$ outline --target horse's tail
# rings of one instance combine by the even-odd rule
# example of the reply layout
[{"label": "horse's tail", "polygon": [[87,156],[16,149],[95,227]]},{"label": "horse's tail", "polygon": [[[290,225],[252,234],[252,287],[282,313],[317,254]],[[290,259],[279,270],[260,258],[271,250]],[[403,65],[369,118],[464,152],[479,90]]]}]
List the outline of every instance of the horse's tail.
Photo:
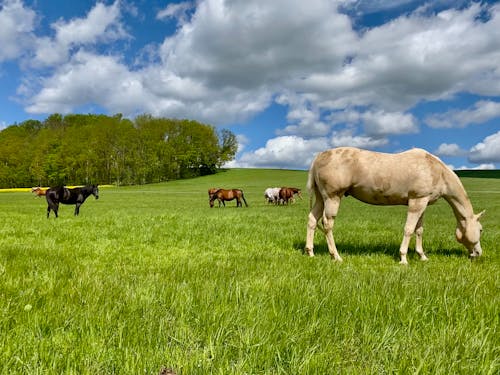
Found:
[{"label": "horse's tail", "polygon": [[243,200],[246,206],[247,208],[248,206],[248,205],[244,196],[244,194],[242,190],[240,190],[241,192],[241,197]]},{"label": "horse's tail", "polygon": [[307,188],[309,195],[309,208],[311,211],[313,204],[313,198],[316,194],[317,190],[317,188],[314,176],[314,159],[309,170],[307,184]]}]

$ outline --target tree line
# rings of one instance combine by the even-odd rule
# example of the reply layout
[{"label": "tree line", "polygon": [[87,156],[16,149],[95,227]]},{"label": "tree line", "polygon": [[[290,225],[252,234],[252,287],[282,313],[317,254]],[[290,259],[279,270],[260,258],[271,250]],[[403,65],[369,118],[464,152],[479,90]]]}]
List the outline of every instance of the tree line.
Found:
[{"label": "tree line", "polygon": [[114,116],[87,114],[72,114],[68,115],[52,114],[45,121],[31,120],[10,126],[0,131],[0,187],[17,187],[91,184],[90,183],[124,185],[141,184],[186,178],[215,173],[223,164],[233,159],[237,150],[237,141],[235,135],[227,129],[217,130],[213,126],[190,120],[156,118],[149,115],[141,115],[132,120],[124,118],[119,114]]}]

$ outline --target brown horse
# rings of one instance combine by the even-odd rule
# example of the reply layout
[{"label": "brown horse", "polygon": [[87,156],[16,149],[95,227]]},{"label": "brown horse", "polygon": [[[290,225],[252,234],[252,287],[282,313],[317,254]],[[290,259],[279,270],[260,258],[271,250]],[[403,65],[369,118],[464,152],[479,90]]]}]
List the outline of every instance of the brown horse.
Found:
[{"label": "brown horse", "polygon": [[237,207],[242,207],[241,199],[248,208],[248,205],[246,201],[242,190],[238,189],[232,189],[228,190],[224,189],[218,189],[210,195],[209,204],[211,208],[214,206],[214,202],[216,199],[222,202],[225,207],[224,201],[230,201],[236,199],[237,203]]},{"label": "brown horse", "polygon": [[293,203],[294,199],[294,195],[297,194],[298,197],[302,199],[301,192],[301,190],[297,188],[291,187],[282,187],[279,192],[279,200],[284,204]]},{"label": "brown horse", "polygon": [[[217,192],[220,188],[212,188],[208,189],[209,203],[210,201],[210,200],[213,194]],[[219,208],[221,204],[221,201],[224,206],[225,206],[225,205],[224,201],[219,200],[221,199],[216,199],[218,200]]]},{"label": "brown horse", "polygon": [[31,192],[36,195],[34,196],[41,197],[46,195],[46,190],[39,187],[32,187]]}]

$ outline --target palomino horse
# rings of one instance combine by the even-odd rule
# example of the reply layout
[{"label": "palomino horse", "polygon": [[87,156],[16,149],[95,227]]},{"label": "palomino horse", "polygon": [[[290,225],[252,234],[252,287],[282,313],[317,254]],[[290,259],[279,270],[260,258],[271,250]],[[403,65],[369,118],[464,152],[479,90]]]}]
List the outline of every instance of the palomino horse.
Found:
[{"label": "palomino horse", "polygon": [[[321,217],[330,254],[335,260],[342,261],[337,251],[332,231],[342,196],[350,195],[363,202],[376,205],[408,205],[408,210],[403,239],[400,248],[400,264],[407,264],[407,253],[411,234],[416,233],[416,251],[422,260],[428,260],[422,247],[423,215],[426,207],[443,197],[452,208],[457,221],[456,239],[467,248],[472,258],[482,255],[480,240],[482,228],[479,220],[483,213],[475,215],[469,198],[458,176],[438,158],[421,149],[414,149],[398,154],[385,154],[347,147],[342,147],[322,152],[317,155],[310,168],[308,179],[308,188],[311,194],[311,209],[307,226],[306,251],[312,257],[314,233],[318,222]],[[315,197],[315,203],[312,207],[313,192]]]},{"label": "palomino horse", "polygon": [[32,187],[31,192],[36,195],[34,196],[41,197],[46,195],[46,190],[39,187]]},{"label": "palomino horse", "polygon": [[74,215],[78,215],[80,206],[84,203],[88,196],[94,195],[97,200],[99,197],[98,185],[91,185],[89,186],[79,187],[71,189],[62,186],[49,188],[46,192],[46,199],[48,204],[47,213],[47,218],[49,218],[50,211],[53,210],[57,219],[58,213],[59,203],[68,204],[75,204],[75,208]]},{"label": "palomino horse", "polygon": [[297,188],[291,187],[282,187],[279,192],[279,199],[283,204],[287,204],[294,201],[294,196],[296,193],[298,197],[302,199],[301,192],[301,190]]},{"label": "palomino horse", "polygon": [[210,197],[209,204],[211,208],[215,205],[214,204],[215,199],[223,202],[226,201],[230,201],[236,199],[237,203],[237,207],[242,207],[241,199],[248,208],[248,205],[246,201],[242,190],[238,189],[232,189],[228,190],[224,189],[219,189],[213,193]]}]

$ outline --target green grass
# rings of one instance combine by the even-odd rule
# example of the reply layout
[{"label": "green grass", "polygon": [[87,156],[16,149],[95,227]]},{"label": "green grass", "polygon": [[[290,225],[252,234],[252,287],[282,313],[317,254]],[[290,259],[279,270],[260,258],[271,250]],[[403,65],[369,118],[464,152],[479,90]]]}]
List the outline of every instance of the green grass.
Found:
[{"label": "green grass", "polygon": [[[264,203],[263,192],[266,187],[286,185],[305,188],[306,172],[273,170],[232,170],[212,176],[154,185],[101,189],[100,200],[90,197],[81,208],[79,217],[73,217],[73,206],[61,206],[59,219],[46,219],[46,202],[26,192],[0,192],[0,374],[158,374],[162,367],[173,368],[179,374],[497,374],[500,370],[499,310],[500,302],[500,187],[497,179],[463,179],[477,213],[484,208],[483,258],[470,262],[464,248],[454,240],[455,221],[450,207],[442,200],[426,211],[424,246],[430,261],[422,263],[411,249],[408,268],[397,264],[406,207],[375,207],[347,198],[342,201],[334,232],[343,263],[331,262],[323,235],[317,232],[315,243],[316,258],[303,256],[309,200],[307,193],[295,205],[275,207]],[[232,201],[226,207],[209,209],[207,189],[214,186],[242,188],[250,207],[237,209]]]}]

